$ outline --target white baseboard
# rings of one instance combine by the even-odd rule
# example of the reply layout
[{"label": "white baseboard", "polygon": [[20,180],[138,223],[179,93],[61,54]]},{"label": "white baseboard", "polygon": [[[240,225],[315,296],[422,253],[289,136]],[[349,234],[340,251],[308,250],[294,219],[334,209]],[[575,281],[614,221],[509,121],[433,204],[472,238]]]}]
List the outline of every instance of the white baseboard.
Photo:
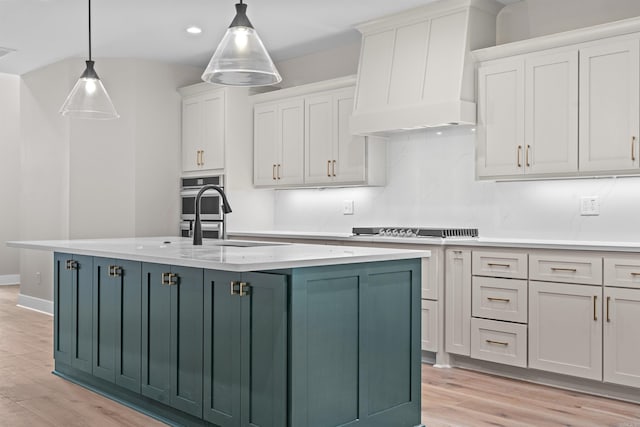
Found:
[{"label": "white baseboard", "polygon": [[22,294],[18,294],[18,299],[17,306],[21,307],[39,312],[50,315],[53,315],[53,302],[48,300],[38,298]]},{"label": "white baseboard", "polygon": [[16,285],[20,284],[20,275],[18,274],[13,274],[9,275],[0,275],[0,286],[5,285]]}]

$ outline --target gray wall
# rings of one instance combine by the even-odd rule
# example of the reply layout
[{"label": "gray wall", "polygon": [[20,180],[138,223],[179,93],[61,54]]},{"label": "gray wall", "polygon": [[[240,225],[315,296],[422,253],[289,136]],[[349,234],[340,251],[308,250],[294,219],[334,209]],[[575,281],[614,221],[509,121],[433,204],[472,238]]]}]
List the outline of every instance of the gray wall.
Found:
[{"label": "gray wall", "polygon": [[[5,247],[5,241],[19,239],[19,213],[18,209],[20,190],[20,156],[19,133],[19,93],[20,81],[18,76],[4,74],[0,74],[0,117],[2,121],[0,128],[0,283],[12,281],[10,276],[19,275],[19,261],[18,250]],[[7,280],[3,280],[2,276],[5,276]]]}]

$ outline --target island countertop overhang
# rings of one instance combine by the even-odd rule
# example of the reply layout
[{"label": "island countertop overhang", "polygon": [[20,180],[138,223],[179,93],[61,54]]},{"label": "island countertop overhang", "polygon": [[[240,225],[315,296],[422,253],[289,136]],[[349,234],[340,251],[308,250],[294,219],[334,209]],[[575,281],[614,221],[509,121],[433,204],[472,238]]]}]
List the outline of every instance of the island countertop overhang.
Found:
[{"label": "island countertop overhang", "polygon": [[430,251],[345,246],[296,244],[255,242],[258,246],[241,247],[224,245],[235,241],[205,240],[202,246],[194,246],[189,238],[170,236],[155,237],[59,240],[25,241],[8,241],[7,246],[17,248],[58,252],[137,261],[238,272],[258,271],[319,266],[336,265],[430,257]]}]

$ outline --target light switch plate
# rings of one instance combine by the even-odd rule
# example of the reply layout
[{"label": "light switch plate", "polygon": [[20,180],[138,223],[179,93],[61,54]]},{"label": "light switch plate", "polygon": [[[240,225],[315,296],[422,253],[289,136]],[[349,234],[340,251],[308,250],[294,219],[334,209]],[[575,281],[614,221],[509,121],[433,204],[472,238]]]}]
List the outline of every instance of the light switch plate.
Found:
[{"label": "light switch plate", "polygon": [[354,201],[352,200],[344,200],[343,203],[343,214],[346,215],[353,215],[354,213]]},{"label": "light switch plate", "polygon": [[598,216],[600,213],[600,205],[598,196],[582,196],[580,202],[580,214],[583,216]]}]

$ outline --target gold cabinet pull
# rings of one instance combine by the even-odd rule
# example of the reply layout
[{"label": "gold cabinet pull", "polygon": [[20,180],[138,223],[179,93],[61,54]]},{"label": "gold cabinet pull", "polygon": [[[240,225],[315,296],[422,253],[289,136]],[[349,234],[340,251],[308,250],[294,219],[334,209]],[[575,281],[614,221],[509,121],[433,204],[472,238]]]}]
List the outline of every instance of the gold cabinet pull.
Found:
[{"label": "gold cabinet pull", "polygon": [[66,269],[69,270],[76,270],[78,269],[78,265],[77,261],[71,260],[66,260]]},{"label": "gold cabinet pull", "polygon": [[277,164],[277,180],[280,180],[281,179],[280,172],[281,165],[279,164]]},{"label": "gold cabinet pull", "polygon": [[331,160],[327,160],[327,176],[330,177],[331,177],[330,169],[331,165]]},{"label": "gold cabinet pull", "polygon": [[640,272],[630,272],[630,275],[633,276],[640,276]]},{"label": "gold cabinet pull", "polygon": [[606,321],[609,322],[610,322],[610,303],[611,297],[609,296],[607,296],[606,301]]},{"label": "gold cabinet pull", "polygon": [[510,302],[510,299],[508,298],[489,297],[488,298],[487,296],[487,300],[492,301],[509,302]]},{"label": "gold cabinet pull", "polygon": [[231,281],[230,284],[230,294],[233,295],[237,295],[239,294],[240,286],[240,282],[235,281]]},{"label": "gold cabinet pull", "polygon": [[488,263],[487,265],[490,267],[502,267],[509,268],[510,266],[510,264],[498,263]]},{"label": "gold cabinet pull", "polygon": [[276,180],[276,164],[273,164],[272,173],[272,179],[275,180]]},{"label": "gold cabinet pull", "polygon": [[162,273],[161,278],[161,284],[163,285],[167,285],[168,283],[168,275],[171,273]]},{"label": "gold cabinet pull", "polygon": [[598,320],[597,313],[597,296],[594,296],[593,299],[593,320],[596,321]]},{"label": "gold cabinet pull", "polygon": [[487,339],[485,343],[499,345],[504,346],[508,346],[508,343],[506,342],[504,342],[492,340]]},{"label": "gold cabinet pull", "polygon": [[196,161],[196,165],[199,166],[200,166],[200,152],[201,151],[197,150]]},{"label": "gold cabinet pull", "polygon": [[521,156],[522,146],[520,145],[518,145],[517,150],[517,166],[518,168],[522,167],[521,162]]},{"label": "gold cabinet pull", "polygon": [[334,178],[336,175],[335,170],[336,164],[336,160],[333,160],[332,163],[332,174]]},{"label": "gold cabinet pull", "polygon": [[204,158],[204,150],[200,150],[200,166],[204,166],[205,165]]},{"label": "gold cabinet pull", "polygon": [[573,273],[577,272],[577,269],[575,268],[571,268],[555,267],[551,267],[551,270],[554,271],[558,271],[573,272]]},{"label": "gold cabinet pull", "polygon": [[636,160],[635,155],[635,145],[636,137],[634,136],[632,136],[631,145],[631,160],[634,161]]},{"label": "gold cabinet pull", "polygon": [[250,287],[248,283],[244,282],[240,282],[239,285],[239,291],[238,295],[242,297],[243,296],[249,295],[249,293]]},{"label": "gold cabinet pull", "polygon": [[529,158],[530,148],[531,148],[530,145],[527,145],[525,154],[526,160],[526,166],[528,167],[532,166],[530,164]]}]

